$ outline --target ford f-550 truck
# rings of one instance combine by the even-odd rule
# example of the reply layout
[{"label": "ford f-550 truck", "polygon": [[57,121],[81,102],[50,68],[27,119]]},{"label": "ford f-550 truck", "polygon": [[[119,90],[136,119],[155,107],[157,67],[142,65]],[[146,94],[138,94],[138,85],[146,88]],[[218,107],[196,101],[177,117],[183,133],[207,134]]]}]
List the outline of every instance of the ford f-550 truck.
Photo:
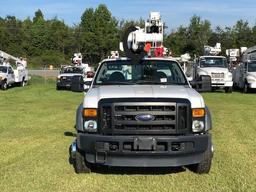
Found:
[{"label": "ford f-550 truck", "polygon": [[101,62],[89,90],[84,97],[83,103],[78,107],[76,117],[76,125],[77,137],[70,147],[70,154],[74,162],[75,171],[78,173],[89,172],[91,165],[96,164],[108,166],[143,167],[162,167],[189,166],[197,173],[208,173],[210,169],[213,155],[213,148],[210,131],[212,126],[210,113],[201,95],[191,87],[184,74],[178,62],[172,59],[160,58],[144,58],[137,64],[126,58],[117,58],[115,59],[108,59]]}]

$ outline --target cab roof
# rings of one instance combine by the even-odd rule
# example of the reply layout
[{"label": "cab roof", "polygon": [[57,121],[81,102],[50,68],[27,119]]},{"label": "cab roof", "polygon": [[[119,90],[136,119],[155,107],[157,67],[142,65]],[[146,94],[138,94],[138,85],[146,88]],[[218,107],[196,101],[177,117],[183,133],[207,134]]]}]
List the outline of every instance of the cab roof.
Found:
[{"label": "cab roof", "polygon": [[[175,59],[170,57],[152,57],[148,58],[146,57],[141,60],[152,60],[167,61],[172,61],[179,62]],[[130,60],[129,58],[125,57],[121,57],[119,58],[110,58],[102,60],[101,62],[114,61],[126,60]]]},{"label": "cab roof", "polygon": [[227,58],[224,56],[215,56],[211,55],[208,55],[204,56],[200,56],[200,58],[205,58],[203,57],[212,58]]}]

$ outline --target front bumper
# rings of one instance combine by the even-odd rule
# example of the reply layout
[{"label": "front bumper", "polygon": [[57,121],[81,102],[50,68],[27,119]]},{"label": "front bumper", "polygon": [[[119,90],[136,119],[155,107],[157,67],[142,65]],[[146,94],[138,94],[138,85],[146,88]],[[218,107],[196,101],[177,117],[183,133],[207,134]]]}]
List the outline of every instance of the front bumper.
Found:
[{"label": "front bumper", "polygon": [[211,138],[210,134],[178,136],[113,136],[79,133],[77,136],[77,147],[81,150],[85,152],[86,161],[93,164],[99,164],[111,166],[140,167],[165,167],[180,166],[199,163],[203,158],[203,154],[211,144]]},{"label": "front bumper", "polygon": [[232,87],[233,85],[233,81],[212,81],[212,86],[215,87]]},{"label": "front bumper", "polygon": [[255,89],[256,87],[256,82],[251,83],[249,84],[249,88]]}]

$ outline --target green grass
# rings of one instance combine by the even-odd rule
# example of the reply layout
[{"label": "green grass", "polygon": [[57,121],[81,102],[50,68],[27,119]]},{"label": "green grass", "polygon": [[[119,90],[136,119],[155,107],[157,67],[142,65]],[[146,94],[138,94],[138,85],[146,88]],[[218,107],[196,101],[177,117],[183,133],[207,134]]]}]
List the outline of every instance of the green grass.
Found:
[{"label": "green grass", "polygon": [[242,94],[238,92],[230,94],[220,93],[203,93],[204,98],[212,113],[214,127],[212,131],[215,151],[211,172],[207,175],[198,175],[187,170],[164,172],[156,172],[151,170],[131,172],[123,168],[117,172],[113,171],[99,171],[89,174],[75,174],[73,168],[68,162],[68,148],[73,138],[64,136],[64,131],[73,131],[76,108],[82,100],[84,94],[65,91],[56,91],[54,80],[46,81],[33,77],[31,85],[24,88],[18,87],[12,88],[4,92],[0,90],[0,192],[7,191],[102,191],[215,191],[256,191],[256,124],[255,120],[256,114],[256,94]]}]

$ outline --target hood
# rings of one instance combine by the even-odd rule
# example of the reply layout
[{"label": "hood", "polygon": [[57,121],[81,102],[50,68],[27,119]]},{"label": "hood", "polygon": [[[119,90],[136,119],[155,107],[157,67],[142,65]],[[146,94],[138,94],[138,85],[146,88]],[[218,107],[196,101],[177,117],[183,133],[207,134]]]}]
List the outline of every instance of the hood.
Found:
[{"label": "hood", "polygon": [[83,106],[89,108],[98,108],[98,100],[105,98],[180,98],[187,99],[190,101],[192,108],[201,108],[205,107],[203,99],[201,95],[193,89],[187,86],[162,85],[110,85],[108,86],[102,86],[95,88],[90,89],[85,96]]},{"label": "hood", "polygon": [[4,79],[7,75],[8,74],[4,73],[0,72],[0,77],[4,77]]},{"label": "hood", "polygon": [[206,67],[202,68],[199,68],[198,71],[199,73],[201,71],[207,73],[209,75],[212,73],[227,73],[230,71],[226,68],[216,67]]}]

